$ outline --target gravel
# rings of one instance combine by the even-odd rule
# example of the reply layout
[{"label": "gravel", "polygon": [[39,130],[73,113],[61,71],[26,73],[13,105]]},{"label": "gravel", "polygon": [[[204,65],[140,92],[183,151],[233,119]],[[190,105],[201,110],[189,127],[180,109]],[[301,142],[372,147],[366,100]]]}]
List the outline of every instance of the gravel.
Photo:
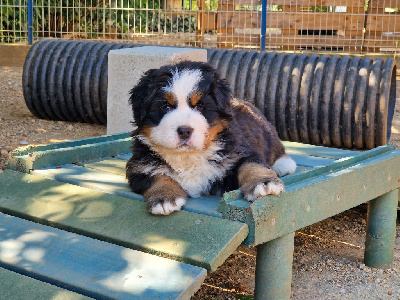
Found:
[{"label": "gravel", "polygon": [[[370,268],[363,264],[363,259],[366,219],[366,206],[361,206],[303,229],[296,233],[295,240],[295,249],[293,265],[292,299],[400,299],[400,225],[397,226],[397,232],[394,262],[391,269],[385,270]],[[22,145],[48,143],[83,138],[105,134],[107,129],[102,125],[86,124],[56,121],[41,120],[33,116],[24,104],[21,80],[22,68],[12,67],[0,67],[0,171],[6,168],[8,152]],[[217,271],[209,275],[202,287],[192,299],[252,299],[254,287],[254,279],[256,248],[240,246]],[[391,142],[399,148],[400,144],[400,126],[399,105],[397,105]]]}]

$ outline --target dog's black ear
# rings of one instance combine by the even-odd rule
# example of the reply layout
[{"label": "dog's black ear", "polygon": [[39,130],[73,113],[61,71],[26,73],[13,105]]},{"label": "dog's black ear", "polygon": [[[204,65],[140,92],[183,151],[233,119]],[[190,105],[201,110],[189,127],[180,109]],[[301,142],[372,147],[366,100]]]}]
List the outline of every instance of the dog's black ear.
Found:
[{"label": "dog's black ear", "polygon": [[133,114],[136,125],[140,126],[145,118],[146,117],[147,109],[151,99],[155,93],[155,89],[151,88],[157,76],[157,69],[151,69],[146,71],[139,81],[137,85],[131,89],[130,94],[129,102],[132,106]]},{"label": "dog's black ear", "polygon": [[212,91],[217,104],[218,111],[222,116],[226,118],[230,118],[231,116],[231,107],[232,93],[228,83],[224,79],[220,78],[219,74],[215,71],[213,76]]}]

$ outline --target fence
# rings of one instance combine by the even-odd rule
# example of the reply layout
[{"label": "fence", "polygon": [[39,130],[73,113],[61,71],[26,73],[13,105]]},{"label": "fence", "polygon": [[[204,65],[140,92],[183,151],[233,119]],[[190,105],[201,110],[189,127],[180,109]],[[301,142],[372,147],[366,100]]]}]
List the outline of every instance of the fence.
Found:
[{"label": "fence", "polygon": [[37,0],[0,0],[0,43],[27,43],[30,36],[33,40],[49,37],[69,39],[106,40],[148,44],[249,49],[294,50],[315,50],[357,52],[396,52],[400,35],[400,2],[392,0],[166,0]]}]

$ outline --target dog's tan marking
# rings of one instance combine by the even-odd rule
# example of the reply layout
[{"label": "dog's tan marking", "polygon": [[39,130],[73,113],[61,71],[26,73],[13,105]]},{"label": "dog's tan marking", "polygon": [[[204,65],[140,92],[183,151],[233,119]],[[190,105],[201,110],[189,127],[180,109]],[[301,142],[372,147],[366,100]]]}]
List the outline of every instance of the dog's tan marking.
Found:
[{"label": "dog's tan marking", "polygon": [[221,120],[221,121],[214,125],[209,128],[206,136],[205,143],[205,149],[208,149],[211,144],[216,138],[218,134],[228,127],[228,121],[226,120]]},{"label": "dog's tan marking", "polygon": [[140,135],[141,135],[147,138],[150,138],[150,136],[152,128],[151,126],[146,126],[140,131]]},{"label": "dog's tan marking", "polygon": [[165,92],[165,99],[168,104],[172,106],[175,106],[176,104],[176,99],[175,95],[171,92],[167,92],[169,91]]},{"label": "dog's tan marking", "polygon": [[259,164],[255,163],[244,163],[239,169],[238,174],[238,178],[239,186],[241,186],[248,183],[252,183],[256,184],[263,180],[266,177],[277,177],[276,173],[273,170]]},{"label": "dog's tan marking", "polygon": [[196,106],[198,102],[199,102],[202,97],[202,94],[199,92],[193,92],[190,96],[190,103],[192,107]]},{"label": "dog's tan marking", "polygon": [[182,188],[176,181],[169,177],[165,175],[156,175],[154,179],[153,185],[143,193],[144,198],[146,199],[148,208],[150,209],[158,203],[160,203],[160,201],[169,202],[174,205],[177,198],[181,198],[186,199],[187,196],[185,191]]}]

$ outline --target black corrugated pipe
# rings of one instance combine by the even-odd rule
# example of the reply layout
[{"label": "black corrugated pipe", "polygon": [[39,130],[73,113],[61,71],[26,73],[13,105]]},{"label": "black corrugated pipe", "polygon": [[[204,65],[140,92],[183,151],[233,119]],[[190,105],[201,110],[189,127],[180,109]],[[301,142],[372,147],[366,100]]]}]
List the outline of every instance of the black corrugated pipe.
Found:
[{"label": "black corrugated pipe", "polygon": [[239,51],[235,50],[230,51],[213,49],[208,51],[208,61],[221,72],[221,76],[225,77],[233,90],[235,97],[249,101],[262,110],[266,117],[276,128],[281,139],[311,144],[348,148],[370,149],[387,143],[390,135],[396,97],[396,68],[394,60],[390,58],[385,61],[381,58],[338,56],[278,53],[274,52]]},{"label": "black corrugated pipe", "polygon": [[36,116],[40,118],[55,120],[63,120],[106,124],[107,107],[108,61],[108,51],[116,49],[137,47],[133,44],[79,41],[69,41],[53,39],[44,39],[35,43],[30,50],[25,61],[23,72],[23,89],[25,101],[30,111]]},{"label": "black corrugated pipe", "polygon": [[[249,101],[258,107],[275,127],[283,140],[346,148],[370,149],[374,147],[386,144],[389,138],[396,96],[395,73],[395,61],[390,58],[385,61],[381,58],[316,55],[248,51],[208,49],[208,62],[212,64],[230,84],[235,97]],[[23,87],[25,100],[28,107],[35,116],[49,119],[99,123],[106,124],[107,106],[107,76],[108,52],[113,49],[132,48],[139,45],[115,43],[53,40],[41,40],[32,47],[26,59],[23,75]]]}]

